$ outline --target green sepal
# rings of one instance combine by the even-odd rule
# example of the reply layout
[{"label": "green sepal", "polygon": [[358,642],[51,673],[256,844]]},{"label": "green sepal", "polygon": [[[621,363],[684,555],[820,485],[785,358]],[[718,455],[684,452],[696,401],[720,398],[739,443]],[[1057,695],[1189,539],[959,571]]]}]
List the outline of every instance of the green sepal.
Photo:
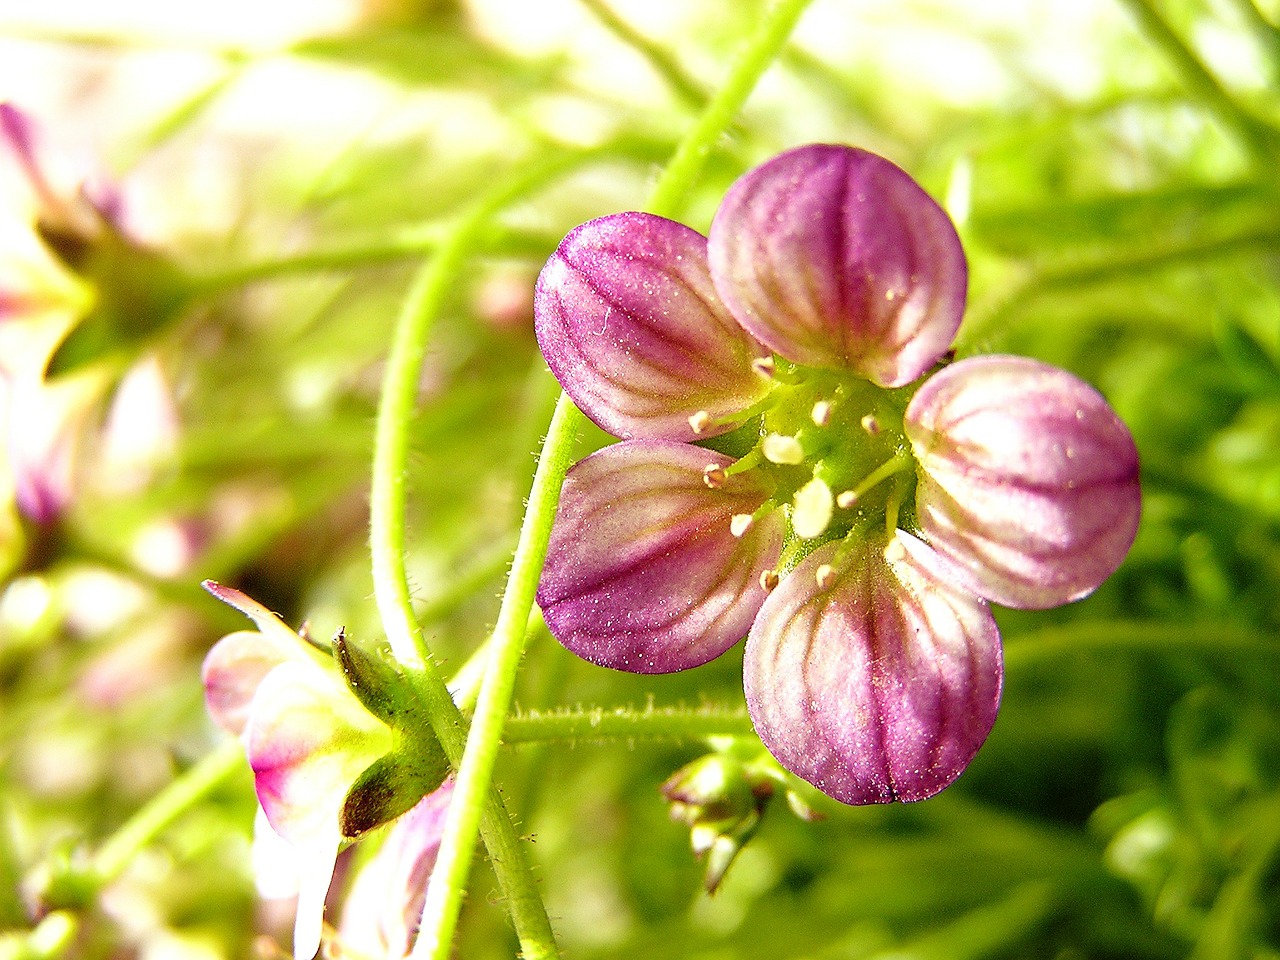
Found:
[{"label": "green sepal", "polygon": [[340,628],[332,643],[332,648],[347,686],[364,707],[394,730],[409,733],[417,737],[425,725],[415,721],[416,703],[407,683],[397,668],[383,650],[369,650],[349,640]]},{"label": "green sepal", "polygon": [[110,230],[99,241],[82,249],[65,242],[59,249],[76,263],[76,271],[97,289],[95,304],[55,350],[45,371],[50,378],[68,375],[92,364],[118,362],[125,366],[179,320],[189,302],[190,280],[176,265],[152,251],[137,246]]},{"label": "green sepal", "polygon": [[404,743],[366,768],[347,793],[340,812],[340,830],[345,839],[354,839],[401,816],[417,804],[422,797],[438,788],[449,772],[449,764],[442,749],[434,739],[419,738],[411,743]]}]

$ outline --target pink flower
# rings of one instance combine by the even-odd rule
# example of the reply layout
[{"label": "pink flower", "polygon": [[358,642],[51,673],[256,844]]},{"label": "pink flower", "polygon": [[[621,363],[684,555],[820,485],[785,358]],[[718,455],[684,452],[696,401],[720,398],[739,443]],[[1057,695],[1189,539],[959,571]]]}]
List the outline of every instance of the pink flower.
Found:
[{"label": "pink flower", "polygon": [[956,779],[994,724],[1003,676],[999,635],[986,601],[1026,607],[1051,607],[1090,593],[1120,564],[1135,534],[1139,511],[1136,449],[1126,428],[1094,389],[1064,371],[1017,357],[972,358],[938,370],[962,320],[968,278],[963,250],[948,216],[906,173],[885,159],[851,147],[815,144],[784,153],[742,177],[728,192],[706,238],[678,223],[642,213],[622,213],[586,223],[568,234],[538,279],[535,328],[547,363],[585,415],[624,441],[587,457],[568,473],[537,598],[552,632],[567,648],[596,663],[635,672],[667,672],[702,665],[746,636],[746,700],[763,742],[785,767],[841,801],[857,803],[923,799]]},{"label": "pink flower", "polygon": [[348,689],[333,661],[289,628],[273,614],[241,592],[208,581],[206,589],[253,620],[258,629],[230,634],[218,642],[206,657],[203,674],[208,709],[215,722],[244,741],[261,808],[272,831],[289,845],[298,892],[294,950],[299,960],[309,960],[319,948],[324,904],[339,849],[345,839],[342,818],[348,794],[364,772],[393,748],[392,731],[367,711]]}]

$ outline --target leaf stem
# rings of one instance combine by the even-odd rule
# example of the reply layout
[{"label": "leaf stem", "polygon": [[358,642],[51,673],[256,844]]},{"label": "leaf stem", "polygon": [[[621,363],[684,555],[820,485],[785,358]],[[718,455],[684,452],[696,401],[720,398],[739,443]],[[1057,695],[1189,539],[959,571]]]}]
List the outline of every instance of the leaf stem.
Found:
[{"label": "leaf stem", "polygon": [[797,22],[811,0],[779,0],[762,20],[759,28],[742,49],[729,71],[726,80],[678,147],[652,191],[647,208],[650,213],[671,217],[680,213],[697,178],[719,139],[732,123],[765,71],[779,56]]},{"label": "leaf stem", "polygon": [[100,846],[90,862],[90,880],[98,889],[117,878],[140,851],[150,844],[169,826],[235,773],[244,768],[244,750],[239,740],[229,740],[186,770],[146,803]]}]

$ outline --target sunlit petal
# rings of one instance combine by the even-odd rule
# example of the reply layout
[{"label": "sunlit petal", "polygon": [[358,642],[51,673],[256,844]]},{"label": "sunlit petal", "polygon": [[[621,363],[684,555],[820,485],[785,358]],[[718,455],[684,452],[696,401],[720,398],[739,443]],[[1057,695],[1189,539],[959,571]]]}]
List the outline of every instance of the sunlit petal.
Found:
[{"label": "sunlit petal", "polygon": [[[707,271],[706,238],[682,224],[644,213],[623,213],[591,221],[572,231],[549,260],[538,281],[535,303],[536,331],[545,359],[568,394],[591,419],[615,436],[688,440],[696,435],[688,419],[704,410],[712,422],[745,408],[768,391],[768,382],[751,369],[752,360],[767,352],[739,327],[720,302]],[[703,436],[722,432],[734,424],[707,424]]]},{"label": "sunlit petal", "polygon": [[[822,546],[792,570],[764,603],[747,643],[744,680],[749,709],[758,734],[783,766],[838,800],[854,804],[926,799],[947,786],[963,771],[987,736],[995,720],[1003,677],[998,629],[985,603],[937,579],[931,550],[901,532],[895,537],[841,550],[839,542]],[[820,586],[817,570],[831,563],[833,578]]]},{"label": "sunlit petal", "polygon": [[916,505],[922,531],[933,547],[959,567],[963,584],[980,595],[1007,606],[1045,609],[1089,594],[1118,567],[1135,538],[1140,512],[1137,450],[1128,429],[1096,390],[1067,372],[1027,358],[988,355],[959,362],[926,381],[907,409],[905,427],[921,470]]},{"label": "sunlit petal", "polygon": [[850,369],[882,385],[899,386],[920,377],[950,346],[964,313],[968,267],[956,232],[948,216],[904,171],[885,159],[853,147],[813,144],[783,154],[742,176],[729,191],[716,214],[709,236],[709,258],[716,289],[741,325],[786,359],[809,366]]},{"label": "sunlit petal", "polygon": [[759,579],[777,560],[784,528],[781,510],[752,523],[739,538],[729,532],[733,516],[752,514],[772,491],[756,471],[732,477],[719,489],[710,489],[704,481],[704,468],[712,464],[726,468],[733,460],[697,447],[665,441],[626,441],[597,452],[572,468],[565,484],[537,597],[552,633],[568,648],[591,662],[639,673],[659,673],[689,668],[715,658],[743,637],[766,594]]}]

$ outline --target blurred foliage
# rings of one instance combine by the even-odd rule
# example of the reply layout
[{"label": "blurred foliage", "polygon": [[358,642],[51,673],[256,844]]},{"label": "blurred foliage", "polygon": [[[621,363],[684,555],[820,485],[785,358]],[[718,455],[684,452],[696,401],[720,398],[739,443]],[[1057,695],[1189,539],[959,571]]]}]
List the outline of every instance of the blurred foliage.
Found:
[{"label": "blurred foliage", "polygon": [[[1100,387],[1133,429],[1143,461],[1144,520],[1130,560],[1090,599],[1050,613],[999,612],[1009,655],[1003,709],[993,735],[961,782],[934,801],[888,809],[819,808],[825,820],[805,823],[775,799],[714,897],[705,895],[686,829],[670,820],[658,787],[706,747],[643,741],[510,748],[500,760],[499,781],[530,836],[543,891],[567,957],[708,960],[914,958],[1280,958],[1280,177],[1280,9],[1250,0],[1127,0],[1023,4],[816,0],[794,41],[713,159],[687,217],[702,230],[728,182],[752,163],[799,141],[845,140],[887,153],[948,204],[967,246],[973,277],[962,352],[1017,351],[1065,366]],[[107,391],[84,425],[75,503],[53,526],[0,516],[0,928],[0,957],[250,957],[260,930],[287,942],[288,917],[254,897],[248,843],[254,801],[247,775],[226,781],[74,910],[75,925],[29,938],[50,873],[90,856],[144,802],[217,743],[200,701],[199,660],[219,635],[242,625],[197,588],[205,576],[231,582],[292,622],[376,638],[367,549],[367,482],[381,366],[410,272],[471,198],[537,160],[588,148],[576,171],[510,210],[459,279],[424,366],[410,477],[411,574],[438,660],[450,672],[485,638],[555,390],[531,335],[531,284],[559,237],[585,218],[636,206],[761,8],[759,3],[611,4],[627,35],[572,3],[406,3],[359,6],[346,30],[296,39],[280,50],[170,51],[199,60],[204,80],[170,82],[159,99],[109,78],[136,74],[154,47],[121,30],[3,37],[4,49],[49,59],[50,130],[93,137],[161,214],[148,249],[166,263],[163,308],[94,326],[85,362],[107,364],[113,385],[142,360],[158,362],[180,425],[172,440],[126,471],[111,447],[138,427],[107,414],[122,398]],[[628,677],[585,665],[539,634],[531,645],[517,695],[520,705],[741,702],[739,655],[673,677]],[[464,912],[459,957],[511,957],[515,940],[482,872]],[[150,302],[118,263],[89,278],[107,305]]]}]

